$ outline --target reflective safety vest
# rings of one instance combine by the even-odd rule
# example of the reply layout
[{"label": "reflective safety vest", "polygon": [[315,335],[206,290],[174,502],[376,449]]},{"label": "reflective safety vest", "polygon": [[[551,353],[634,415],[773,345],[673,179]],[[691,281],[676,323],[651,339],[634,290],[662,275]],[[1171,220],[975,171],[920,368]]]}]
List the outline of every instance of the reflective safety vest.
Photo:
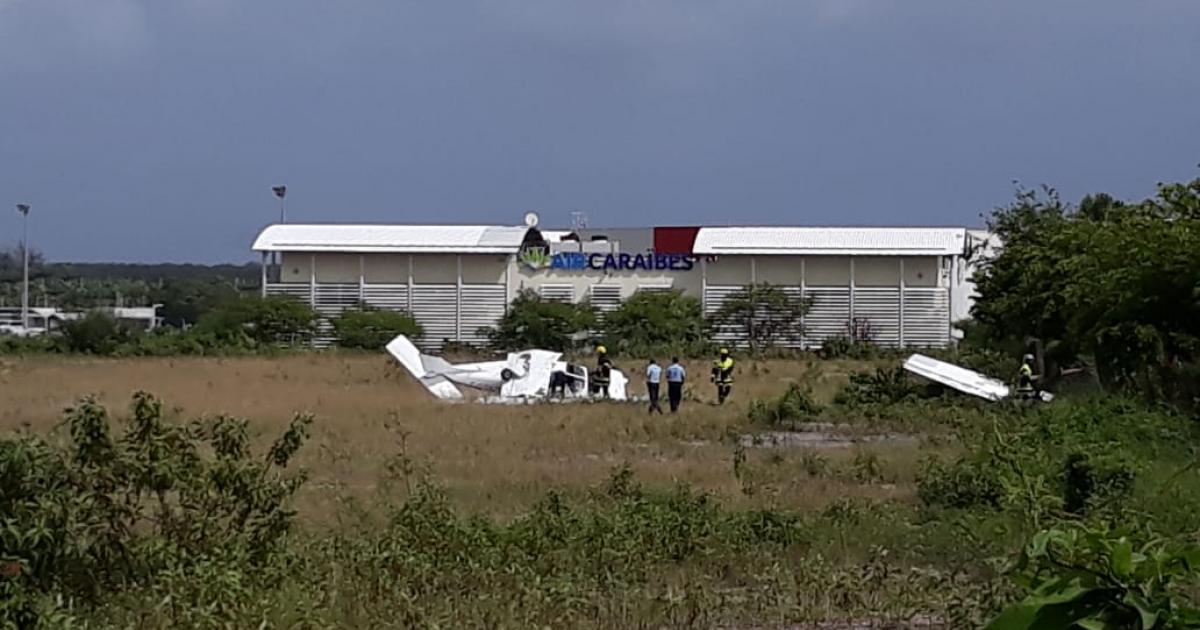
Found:
[{"label": "reflective safety vest", "polygon": [[612,366],[612,361],[605,356],[599,359],[597,369],[593,379],[597,384],[605,384],[609,383]]},{"label": "reflective safety vest", "polygon": [[1019,372],[1018,387],[1018,391],[1022,391],[1025,392],[1033,390],[1033,372],[1031,367],[1027,364],[1022,364]]},{"label": "reflective safety vest", "polygon": [[734,362],[730,356],[725,358],[715,360],[713,366],[713,376],[715,382],[723,384],[733,383],[732,374]]}]

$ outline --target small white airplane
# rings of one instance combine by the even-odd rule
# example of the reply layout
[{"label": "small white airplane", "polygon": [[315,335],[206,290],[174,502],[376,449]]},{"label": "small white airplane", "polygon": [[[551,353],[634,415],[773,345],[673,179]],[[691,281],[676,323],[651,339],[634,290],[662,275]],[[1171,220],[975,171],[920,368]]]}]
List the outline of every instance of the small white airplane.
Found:
[{"label": "small white airplane", "polygon": [[[564,361],[560,352],[534,349],[511,353],[503,360],[453,364],[439,357],[423,354],[405,335],[399,335],[386,346],[386,350],[433,395],[442,400],[463,400],[465,396],[457,385],[495,392],[500,396],[496,402],[516,402],[537,399],[553,400],[557,397],[574,400],[590,398],[597,395],[589,387],[589,374],[585,367]],[[620,370],[612,369],[607,399],[619,401],[627,400],[627,378]]]}]

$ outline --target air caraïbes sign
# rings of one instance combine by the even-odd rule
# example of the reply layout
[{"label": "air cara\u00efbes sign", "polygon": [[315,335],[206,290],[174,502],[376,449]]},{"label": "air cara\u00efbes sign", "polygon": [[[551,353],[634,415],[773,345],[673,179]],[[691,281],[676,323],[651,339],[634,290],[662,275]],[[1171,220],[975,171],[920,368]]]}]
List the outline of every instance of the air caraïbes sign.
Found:
[{"label": "air cara\u00efbes sign", "polygon": [[695,267],[696,257],[682,254],[634,254],[622,253],[616,254],[568,252],[549,254],[548,248],[544,249],[535,246],[521,249],[520,260],[533,270],[550,269],[612,271],[690,271]]}]

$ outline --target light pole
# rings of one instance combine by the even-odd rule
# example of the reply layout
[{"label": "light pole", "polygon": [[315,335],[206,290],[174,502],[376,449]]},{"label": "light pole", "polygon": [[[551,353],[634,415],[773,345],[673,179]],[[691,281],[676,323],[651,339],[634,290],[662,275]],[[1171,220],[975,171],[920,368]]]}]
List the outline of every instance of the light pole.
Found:
[{"label": "light pole", "polygon": [[[276,197],[278,197],[280,201],[280,224],[285,223],[285,198],[287,190],[285,185],[272,186],[272,190]],[[277,265],[281,264],[281,254],[278,252],[272,252],[272,261]]]},{"label": "light pole", "polygon": [[22,326],[24,334],[28,334],[29,324],[29,270],[28,225],[28,216],[30,209],[29,204],[17,204],[16,209],[23,217],[22,247],[23,261],[23,279],[22,302]]},{"label": "light pole", "polygon": [[273,193],[280,199],[280,223],[285,223],[285,210],[284,201],[287,189],[285,185],[273,186],[272,189]]}]

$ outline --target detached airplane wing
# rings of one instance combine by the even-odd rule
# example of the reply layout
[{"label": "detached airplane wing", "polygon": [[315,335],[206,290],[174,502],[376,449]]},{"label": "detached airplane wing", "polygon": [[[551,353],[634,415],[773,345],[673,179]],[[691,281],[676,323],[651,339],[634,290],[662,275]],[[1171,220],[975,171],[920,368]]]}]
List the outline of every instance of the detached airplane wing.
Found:
[{"label": "detached airplane wing", "polygon": [[913,354],[902,364],[905,370],[952,388],[961,392],[983,398],[990,401],[998,401],[1009,396],[1010,390],[1004,383],[976,372],[920,354]]},{"label": "detached airplane wing", "polygon": [[408,338],[402,335],[392,340],[386,347],[387,352],[403,365],[428,390],[438,398],[446,400],[460,400],[464,398],[462,393],[443,373],[455,370],[454,366],[440,358],[422,354]]}]

